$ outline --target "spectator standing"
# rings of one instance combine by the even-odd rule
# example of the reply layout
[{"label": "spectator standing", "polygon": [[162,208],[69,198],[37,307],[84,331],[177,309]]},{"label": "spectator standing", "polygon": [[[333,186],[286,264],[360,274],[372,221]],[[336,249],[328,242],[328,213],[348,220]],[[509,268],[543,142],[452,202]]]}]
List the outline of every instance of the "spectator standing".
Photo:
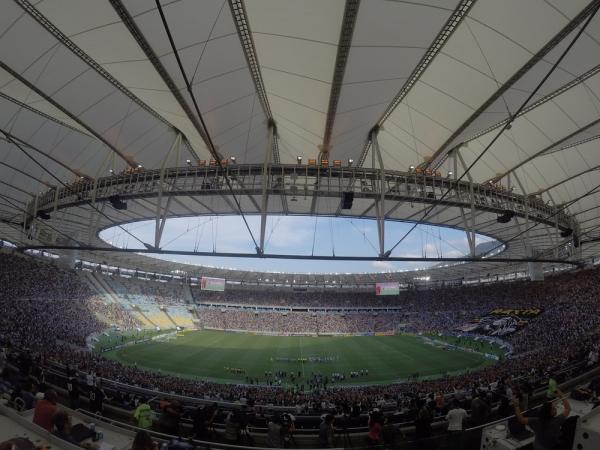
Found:
[{"label": "spectator standing", "polygon": [[164,408],[160,418],[158,424],[159,431],[163,433],[178,436],[180,431],[180,426],[179,422],[181,417],[182,411],[181,405],[178,401],[174,400],[167,404]]},{"label": "spectator standing", "polygon": [[225,424],[224,437],[227,443],[232,444],[238,443],[240,439],[241,433],[241,427],[239,414],[236,410],[232,412],[230,412],[225,420]]},{"label": "spectator standing", "polygon": [[331,414],[326,414],[322,419],[319,430],[319,441],[321,447],[326,448],[333,447],[334,443],[333,442],[334,431],[333,424],[334,418]]},{"label": "spectator standing", "polygon": [[558,415],[556,408],[551,401],[546,401],[540,409],[538,417],[524,417],[520,408],[518,399],[514,396],[513,401],[514,411],[518,421],[524,425],[529,425],[535,432],[534,450],[553,450],[559,443],[561,435],[561,428],[570,413],[571,409],[570,404],[566,396],[557,388],[555,391],[556,397],[562,400],[563,408],[562,414]]},{"label": "spectator standing", "polygon": [[71,376],[67,382],[67,389],[69,397],[70,402],[70,406],[73,410],[79,408],[80,400],[79,385],[79,381],[77,376]]},{"label": "spectator standing", "polygon": [[268,446],[274,448],[282,448],[282,429],[281,420],[278,415],[274,415],[268,423],[267,440]]},{"label": "spectator standing", "polygon": [[136,433],[133,441],[132,446],[130,450],[158,450],[158,445],[152,439],[149,433],[145,430],[141,430]]},{"label": "spectator standing", "polygon": [[93,386],[89,393],[89,405],[90,409],[93,413],[102,414],[103,410],[103,403],[106,395],[100,384],[99,380],[94,387]]},{"label": "spectator standing", "polygon": [[139,403],[137,407],[134,411],[133,416],[136,422],[136,425],[140,428],[148,429],[151,428],[153,422],[152,417],[152,410],[146,399],[142,398]]}]

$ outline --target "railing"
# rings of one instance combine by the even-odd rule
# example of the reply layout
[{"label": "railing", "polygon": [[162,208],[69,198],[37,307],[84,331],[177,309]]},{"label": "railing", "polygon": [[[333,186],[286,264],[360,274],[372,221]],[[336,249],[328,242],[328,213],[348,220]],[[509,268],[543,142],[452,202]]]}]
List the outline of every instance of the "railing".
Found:
[{"label": "railing", "polygon": [[[262,195],[263,183],[267,183],[269,195],[284,195],[292,199],[298,196],[340,196],[342,192],[352,191],[355,197],[376,199],[381,197],[378,169],[289,165],[272,165],[266,167],[267,172],[263,174],[263,165],[234,165],[223,167],[185,167],[167,168],[162,175],[159,169],[134,171],[126,174],[108,176],[92,180],[80,180],[65,187],[53,188],[35,198],[28,207],[31,212],[49,212],[90,202],[104,202],[116,194],[122,199],[156,197],[160,191],[164,195],[230,195],[225,178],[229,179],[235,194],[246,195]],[[459,181],[431,174],[385,170],[384,185],[386,200],[448,205],[494,212],[500,214],[509,211],[535,222],[541,222],[565,230],[574,228],[575,220],[559,207],[548,205],[534,197],[522,195],[494,185],[473,183],[463,180]],[[441,201],[437,200],[447,191],[451,192]]]}]

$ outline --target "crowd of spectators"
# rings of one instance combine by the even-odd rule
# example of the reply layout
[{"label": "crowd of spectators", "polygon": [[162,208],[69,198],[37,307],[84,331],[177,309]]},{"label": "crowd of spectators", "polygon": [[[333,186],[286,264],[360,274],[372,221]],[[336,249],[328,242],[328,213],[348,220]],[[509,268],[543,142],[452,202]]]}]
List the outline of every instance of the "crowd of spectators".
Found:
[{"label": "crowd of spectators", "polygon": [[3,340],[18,348],[38,348],[43,349],[57,341],[84,346],[89,335],[100,332],[113,325],[126,329],[140,325],[131,316],[116,303],[108,304],[104,301],[86,284],[81,279],[75,271],[64,269],[40,260],[3,252],[0,256],[0,287],[0,312],[0,335]]},{"label": "crowd of spectators", "polygon": [[183,288],[182,284],[174,281],[166,282],[133,278],[112,276],[105,276],[104,278],[109,286],[113,288],[116,293],[133,303],[151,303],[162,306],[175,305],[181,305],[184,301]]},{"label": "crowd of spectators", "polygon": [[290,312],[285,313],[277,312],[258,312],[239,309],[201,308],[197,310],[201,327],[228,330],[244,330],[262,332],[272,332],[280,334],[293,333],[353,333],[394,331],[398,325],[402,323],[405,315],[401,313],[373,313],[369,312],[357,313],[324,313]]},{"label": "crowd of spectators", "polygon": [[577,360],[585,359],[598,340],[594,333],[600,325],[595,306],[600,293],[600,270],[594,269],[565,274],[540,282],[503,284],[402,294],[406,312],[401,314],[379,313],[332,315],[305,313],[259,313],[203,308],[199,316],[207,322],[226,328],[282,330],[303,332],[341,329],[356,331],[382,331],[401,323],[422,331],[444,331],[498,307],[515,308],[541,308],[545,312],[508,338],[516,348],[515,355],[479,371],[435,380],[386,385],[320,389],[305,391],[259,385],[228,385],[185,379],[125,366],[82,348],[88,335],[105,329],[110,321],[119,321],[124,328],[133,324],[127,317],[127,312],[116,305],[109,306],[99,298],[75,271],[61,268],[47,262],[14,254],[0,253],[0,283],[3,287],[0,296],[0,341],[9,345],[12,353],[22,351],[36,360],[74,366],[85,373],[94,372],[97,376],[129,384],[203,398],[229,400],[251,399],[260,404],[295,405],[301,410],[359,402],[370,408],[387,399],[398,399],[415,392],[429,393],[465,390],[488,391],[503,380],[524,376],[545,376]]}]

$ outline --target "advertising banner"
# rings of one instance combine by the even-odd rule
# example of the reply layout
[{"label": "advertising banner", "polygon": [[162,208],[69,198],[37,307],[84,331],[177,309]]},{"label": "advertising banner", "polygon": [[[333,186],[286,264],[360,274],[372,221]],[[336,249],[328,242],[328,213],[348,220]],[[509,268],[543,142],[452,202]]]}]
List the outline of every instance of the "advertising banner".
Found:
[{"label": "advertising banner", "polygon": [[376,283],[376,295],[399,295],[399,282],[387,282],[385,283]]},{"label": "advertising banner", "polygon": [[217,278],[206,277],[202,277],[200,283],[201,290],[220,291],[225,291],[225,279]]}]

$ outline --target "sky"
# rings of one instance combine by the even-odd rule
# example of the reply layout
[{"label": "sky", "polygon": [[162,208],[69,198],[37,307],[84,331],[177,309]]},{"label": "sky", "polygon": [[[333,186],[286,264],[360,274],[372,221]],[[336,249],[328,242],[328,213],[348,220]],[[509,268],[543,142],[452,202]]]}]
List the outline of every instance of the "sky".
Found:
[{"label": "sky", "polygon": [[[265,253],[275,254],[357,256],[378,256],[378,241],[376,221],[371,219],[360,219],[296,216],[268,216],[265,240]],[[240,216],[203,216],[192,218],[175,218],[167,219],[161,242],[161,248],[167,250],[233,252],[255,253],[252,239]],[[270,272],[311,273],[350,273],[383,272],[424,268],[432,264],[427,262],[294,260],[267,258],[240,258],[209,256],[154,255],[166,260],[223,268]],[[391,256],[416,257],[459,257],[468,253],[468,244],[464,231],[427,225],[420,225],[392,252]],[[99,236],[113,245],[123,248],[142,248],[141,243],[120,228],[112,227],[103,231]],[[154,244],[155,221],[145,221],[122,226],[129,232],[145,243]],[[387,221],[385,235],[385,248],[389,250],[414,224]],[[260,217],[248,215],[247,222],[257,242],[260,235]],[[492,239],[478,235],[477,243],[486,242]]]}]

